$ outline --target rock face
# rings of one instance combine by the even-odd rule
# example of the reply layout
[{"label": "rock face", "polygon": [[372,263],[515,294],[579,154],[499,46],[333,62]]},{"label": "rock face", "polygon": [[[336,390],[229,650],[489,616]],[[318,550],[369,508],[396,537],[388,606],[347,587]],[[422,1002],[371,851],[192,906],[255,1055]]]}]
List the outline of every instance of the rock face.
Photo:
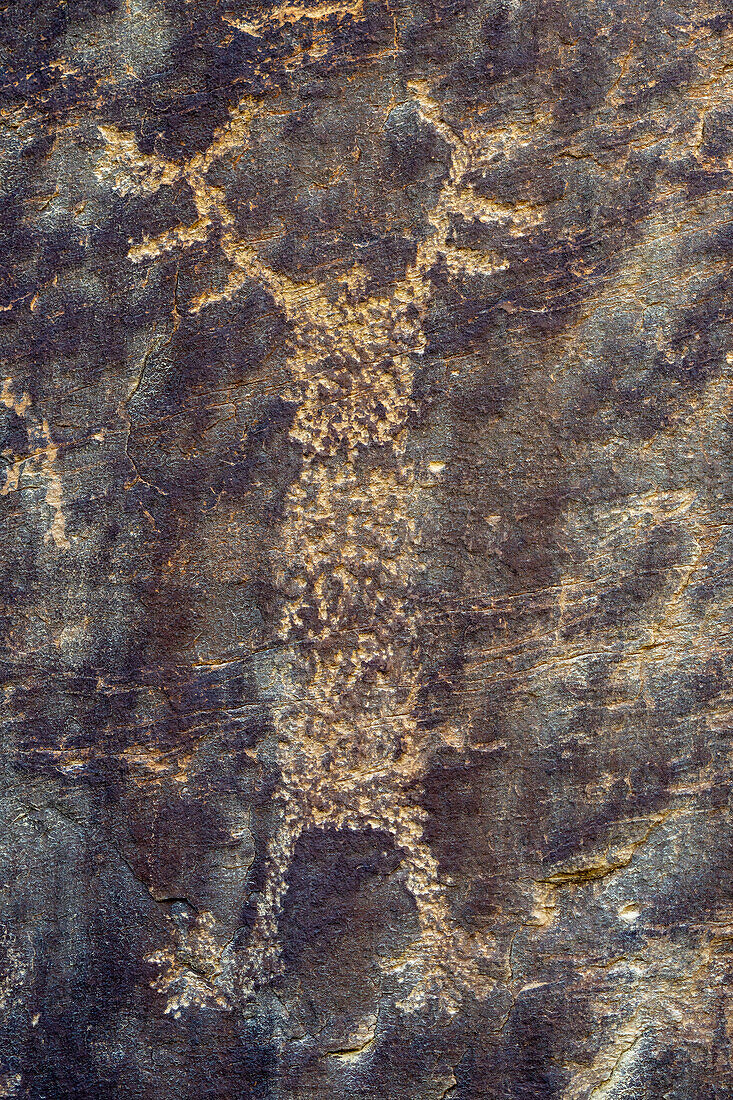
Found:
[{"label": "rock face", "polygon": [[0,1096],[48,1100],[728,1100],[733,1094],[733,831],[730,813],[733,719],[733,357],[730,252],[733,241],[733,10],[725,0],[219,0],[10,0],[1,25],[1,221],[3,748],[1,757]]}]

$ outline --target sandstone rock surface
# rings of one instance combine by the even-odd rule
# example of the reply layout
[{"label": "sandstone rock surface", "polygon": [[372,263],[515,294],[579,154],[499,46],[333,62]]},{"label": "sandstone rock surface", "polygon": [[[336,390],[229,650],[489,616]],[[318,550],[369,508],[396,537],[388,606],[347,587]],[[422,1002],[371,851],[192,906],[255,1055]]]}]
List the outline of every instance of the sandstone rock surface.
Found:
[{"label": "sandstone rock surface", "polygon": [[0,264],[3,741],[0,759],[0,1096],[47,1100],[726,1100],[733,1096],[733,830],[730,811],[733,720],[733,300],[733,8],[721,0],[10,0],[0,25]]}]

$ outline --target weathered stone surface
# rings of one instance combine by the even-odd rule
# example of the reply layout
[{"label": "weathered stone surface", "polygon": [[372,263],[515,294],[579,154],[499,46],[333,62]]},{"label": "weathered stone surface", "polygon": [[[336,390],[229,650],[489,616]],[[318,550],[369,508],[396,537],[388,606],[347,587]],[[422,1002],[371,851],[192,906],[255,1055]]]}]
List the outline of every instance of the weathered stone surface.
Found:
[{"label": "weathered stone surface", "polygon": [[251,1100],[721,1100],[732,1096],[733,836],[731,824],[733,460],[730,262],[733,180],[733,10],[725,0],[373,0],[14,0],[3,11],[0,164],[4,684],[1,866],[0,1095],[9,1097]]}]

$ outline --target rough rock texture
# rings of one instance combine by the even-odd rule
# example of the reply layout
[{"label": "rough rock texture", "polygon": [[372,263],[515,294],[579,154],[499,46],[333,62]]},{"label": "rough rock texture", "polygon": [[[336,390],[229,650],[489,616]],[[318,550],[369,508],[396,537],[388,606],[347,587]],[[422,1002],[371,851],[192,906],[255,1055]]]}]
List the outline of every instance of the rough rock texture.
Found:
[{"label": "rough rock texture", "polygon": [[154,1100],[724,1100],[733,1096],[733,825],[730,814],[733,718],[733,359],[730,251],[733,240],[733,8],[724,0],[11,0],[2,10],[0,111],[3,716],[0,792],[0,1097]]}]

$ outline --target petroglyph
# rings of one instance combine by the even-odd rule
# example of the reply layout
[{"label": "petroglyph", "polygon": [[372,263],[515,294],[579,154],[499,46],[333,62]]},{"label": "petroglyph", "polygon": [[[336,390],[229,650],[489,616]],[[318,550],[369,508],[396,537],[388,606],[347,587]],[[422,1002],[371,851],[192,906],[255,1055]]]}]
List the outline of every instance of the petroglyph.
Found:
[{"label": "petroglyph", "polygon": [[[221,193],[207,183],[206,173],[223,154],[244,147],[256,107],[251,99],[243,100],[207,150],[179,168],[163,159],[137,155],[131,135],[103,128],[106,149],[96,172],[122,193],[148,193],[184,177],[193,191],[200,220],[129,249],[134,263],[204,242],[216,226],[231,269],[225,289],[198,298],[195,311],[233,295],[250,279],[266,288],[292,324],[291,385],[286,398],[298,404],[291,434],[303,447],[302,469],[285,502],[277,580],[286,597],[279,633],[290,670],[277,721],[281,786],[276,795],[282,816],[270,846],[268,873],[251,942],[248,980],[255,983],[278,971],[278,921],[295,843],[305,828],[385,829],[404,854],[409,886],[420,915],[421,939],[393,965],[406,975],[405,1008],[415,1008],[429,991],[438,991],[451,1011],[457,1010],[463,989],[481,998],[491,988],[484,965],[496,948],[492,935],[469,936],[453,921],[436,861],[422,837],[424,813],[414,799],[428,745],[413,713],[419,686],[420,612],[409,595],[421,568],[419,511],[414,504],[421,469],[405,456],[414,368],[426,346],[421,319],[430,294],[430,267],[441,259],[466,271],[495,272],[502,264],[448,244],[452,213],[489,219],[500,216],[463,182],[486,148],[449,131],[423,83],[414,87],[422,116],[451,146],[450,177],[429,217],[431,228],[404,276],[385,296],[352,295],[348,277],[335,287],[316,281],[294,282],[260,261],[256,247],[241,237]],[[196,982],[175,1000],[175,1012],[198,996]]]}]

